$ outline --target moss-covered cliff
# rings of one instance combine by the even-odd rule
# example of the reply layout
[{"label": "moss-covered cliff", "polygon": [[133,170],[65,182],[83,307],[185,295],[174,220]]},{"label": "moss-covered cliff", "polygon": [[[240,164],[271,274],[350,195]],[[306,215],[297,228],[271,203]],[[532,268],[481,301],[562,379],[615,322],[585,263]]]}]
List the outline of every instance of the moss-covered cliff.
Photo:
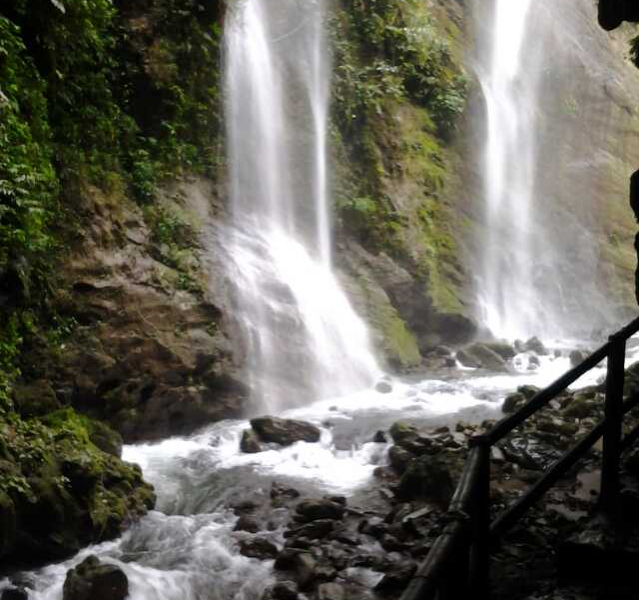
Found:
[{"label": "moss-covered cliff", "polygon": [[456,214],[453,200],[459,185],[460,170],[459,125],[466,103],[468,76],[464,68],[464,29],[468,23],[462,3],[441,1],[380,0],[373,2],[344,1],[333,20],[335,59],[333,118],[333,137],[336,169],[335,182],[336,215],[344,269],[355,276],[363,290],[362,305],[379,336],[381,346],[391,363],[403,368],[420,365],[422,356],[439,344],[461,342],[473,335],[467,276],[463,271],[461,242],[466,234],[467,222]]}]

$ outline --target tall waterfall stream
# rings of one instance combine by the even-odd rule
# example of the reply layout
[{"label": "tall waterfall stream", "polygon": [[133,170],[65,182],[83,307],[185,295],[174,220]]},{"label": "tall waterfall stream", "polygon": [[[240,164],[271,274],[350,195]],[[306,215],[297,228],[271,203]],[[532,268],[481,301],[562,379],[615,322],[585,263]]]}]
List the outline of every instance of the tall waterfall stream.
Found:
[{"label": "tall waterfall stream", "polygon": [[[268,490],[273,481],[292,485],[311,497],[329,493],[348,495],[350,505],[365,507],[375,489],[373,469],[387,462],[387,444],[372,442],[375,432],[402,418],[433,424],[451,424],[461,420],[475,422],[498,415],[504,394],[524,383],[547,385],[571,366],[567,356],[544,355],[537,370],[527,370],[526,356],[519,356],[512,374],[483,375],[460,369],[439,378],[402,380],[383,375],[374,356],[365,325],[353,309],[332,270],[327,155],[327,128],[330,70],[330,54],[322,26],[328,1],[246,0],[235,7],[226,22],[226,88],[232,222],[228,224],[232,277],[237,283],[237,304],[248,349],[252,391],[264,413],[307,420],[321,427],[321,440],[253,454],[240,453],[239,443],[246,421],[225,421],[206,426],[195,435],[124,447],[124,459],[141,464],[145,478],[156,486],[158,507],[118,539],[85,549],[74,558],[15,577],[29,590],[32,600],[60,600],[66,571],[91,553],[122,568],[129,579],[132,600],[258,600],[271,579],[273,563],[241,556],[238,542],[254,534],[233,530],[237,518],[229,505]],[[534,250],[532,206],[534,199],[534,78],[518,76],[524,62],[534,59],[523,50],[531,1],[496,0],[494,47],[481,79],[488,109],[487,179],[485,183],[489,224],[494,234],[486,249],[481,291],[486,325],[497,335],[511,338],[535,334],[540,310],[529,259]],[[260,534],[281,545],[285,515],[274,510],[269,530]],[[372,586],[382,575],[362,568],[352,574]],[[393,391],[380,393],[373,386],[383,376]],[[518,251],[505,257],[500,246],[516,246]],[[594,382],[602,373],[595,370],[583,384]]]}]

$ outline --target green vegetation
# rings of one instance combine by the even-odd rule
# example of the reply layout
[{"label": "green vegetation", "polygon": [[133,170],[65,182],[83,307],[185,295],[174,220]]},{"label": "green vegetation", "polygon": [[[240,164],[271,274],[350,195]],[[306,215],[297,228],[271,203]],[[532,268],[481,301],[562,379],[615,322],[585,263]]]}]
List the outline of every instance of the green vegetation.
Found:
[{"label": "green vegetation", "polygon": [[72,553],[84,544],[111,538],[119,534],[127,521],[153,507],[155,498],[151,487],[142,482],[139,467],[121,462],[113,453],[117,452],[119,436],[104,425],[77,414],[71,409],[61,409],[40,418],[23,419],[13,412],[0,421],[0,524],[0,558],[10,553],[13,560],[33,561],[49,555],[62,556]]},{"label": "green vegetation", "polygon": [[463,314],[463,277],[457,241],[465,232],[457,211],[451,205],[451,191],[456,185],[455,174],[458,159],[454,145],[457,123],[464,108],[468,84],[461,58],[462,35],[459,26],[461,10],[454,2],[446,4],[416,0],[344,0],[333,21],[335,61],[333,124],[333,146],[336,150],[337,187],[336,206],[339,224],[373,253],[385,251],[423,283],[425,300],[442,313]]},{"label": "green vegetation", "polygon": [[[56,287],[52,269],[58,250],[78,238],[91,216],[85,205],[87,184],[108,192],[115,182],[122,182],[139,202],[152,208],[147,214],[153,215],[156,185],[185,171],[214,173],[218,163],[220,2],[201,3],[197,0],[151,0],[142,4],[123,0],[7,0],[0,9],[0,305],[0,411],[10,409],[10,384],[20,373],[21,352],[36,336],[41,341],[57,337],[58,320],[52,292]],[[183,286],[190,286],[187,274]]]}]

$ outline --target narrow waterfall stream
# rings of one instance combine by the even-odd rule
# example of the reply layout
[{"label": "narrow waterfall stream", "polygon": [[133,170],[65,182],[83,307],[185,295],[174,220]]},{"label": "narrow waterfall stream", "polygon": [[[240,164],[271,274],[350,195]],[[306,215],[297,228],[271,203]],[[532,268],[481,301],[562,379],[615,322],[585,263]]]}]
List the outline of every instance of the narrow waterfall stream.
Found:
[{"label": "narrow waterfall stream", "polygon": [[[374,469],[388,463],[388,442],[373,441],[376,432],[401,419],[432,426],[499,418],[504,396],[522,384],[546,386],[571,367],[567,353],[538,356],[539,366],[531,370],[525,353],[514,358],[509,372],[495,373],[459,368],[400,379],[383,374],[374,354],[365,323],[355,311],[333,272],[327,136],[331,56],[323,27],[329,0],[244,0],[234,5],[225,24],[225,77],[231,222],[226,225],[230,277],[235,283],[236,312],[244,335],[254,412],[306,420],[321,428],[321,441],[247,454],[240,452],[240,439],[249,422],[237,420],[207,424],[194,435],[124,447],[123,459],[138,463],[158,494],[157,507],[118,539],[87,548],[69,560],[10,577],[29,591],[30,600],[61,600],[66,572],[90,554],[120,566],[128,577],[131,600],[258,600],[273,578],[273,560],[262,561],[239,554],[240,543],[255,534],[234,530],[238,518],[231,507],[237,502],[267,497],[273,482],[293,486],[309,498],[333,493],[348,496],[350,506],[362,510],[379,501]],[[486,181],[488,231],[478,292],[485,325],[496,336],[512,340],[548,333],[539,323],[557,326],[545,310],[552,297],[542,292],[535,275],[536,254],[545,251],[535,233],[536,102],[539,89],[535,74],[526,68],[539,59],[529,48],[531,0],[495,0],[490,48],[480,78],[487,105]],[[281,547],[288,514],[285,509],[273,509],[267,529],[258,534]],[[370,590],[383,574],[363,567],[348,574]],[[604,371],[596,369],[578,382],[580,386],[594,384]],[[387,384],[383,394],[374,387],[381,378]],[[9,582],[0,578],[0,593]],[[375,542],[373,552],[386,552]]]},{"label": "narrow waterfall stream", "polygon": [[479,296],[483,322],[496,337],[507,339],[527,338],[541,333],[545,313],[544,300],[533,274],[537,254],[542,251],[538,241],[543,235],[534,218],[537,99],[540,68],[533,56],[538,52],[525,43],[533,31],[531,13],[532,1],[495,0],[492,11],[493,34],[478,71],[486,104],[487,126],[484,167],[484,186],[487,235],[485,241]]}]

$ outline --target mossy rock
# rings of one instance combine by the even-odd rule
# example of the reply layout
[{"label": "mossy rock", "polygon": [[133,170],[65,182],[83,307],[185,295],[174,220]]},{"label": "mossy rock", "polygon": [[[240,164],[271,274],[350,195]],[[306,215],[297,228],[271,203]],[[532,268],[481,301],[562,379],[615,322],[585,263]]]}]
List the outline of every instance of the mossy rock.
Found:
[{"label": "mossy rock", "polygon": [[26,418],[45,415],[61,407],[60,403],[49,383],[43,380],[39,380],[26,385],[16,386],[13,391],[14,406],[20,415]]},{"label": "mossy rock", "polygon": [[155,496],[152,487],[144,482],[139,466],[123,462],[117,457],[100,449],[92,440],[107,441],[103,446],[113,451],[117,441],[108,428],[67,408],[55,411],[39,419],[21,420],[17,414],[10,414],[1,422],[7,458],[0,461],[0,519],[3,534],[15,530],[15,535],[3,535],[0,545],[0,558],[10,553],[12,560],[32,564],[65,558],[85,545],[113,538],[121,534],[126,526],[154,506]]}]

